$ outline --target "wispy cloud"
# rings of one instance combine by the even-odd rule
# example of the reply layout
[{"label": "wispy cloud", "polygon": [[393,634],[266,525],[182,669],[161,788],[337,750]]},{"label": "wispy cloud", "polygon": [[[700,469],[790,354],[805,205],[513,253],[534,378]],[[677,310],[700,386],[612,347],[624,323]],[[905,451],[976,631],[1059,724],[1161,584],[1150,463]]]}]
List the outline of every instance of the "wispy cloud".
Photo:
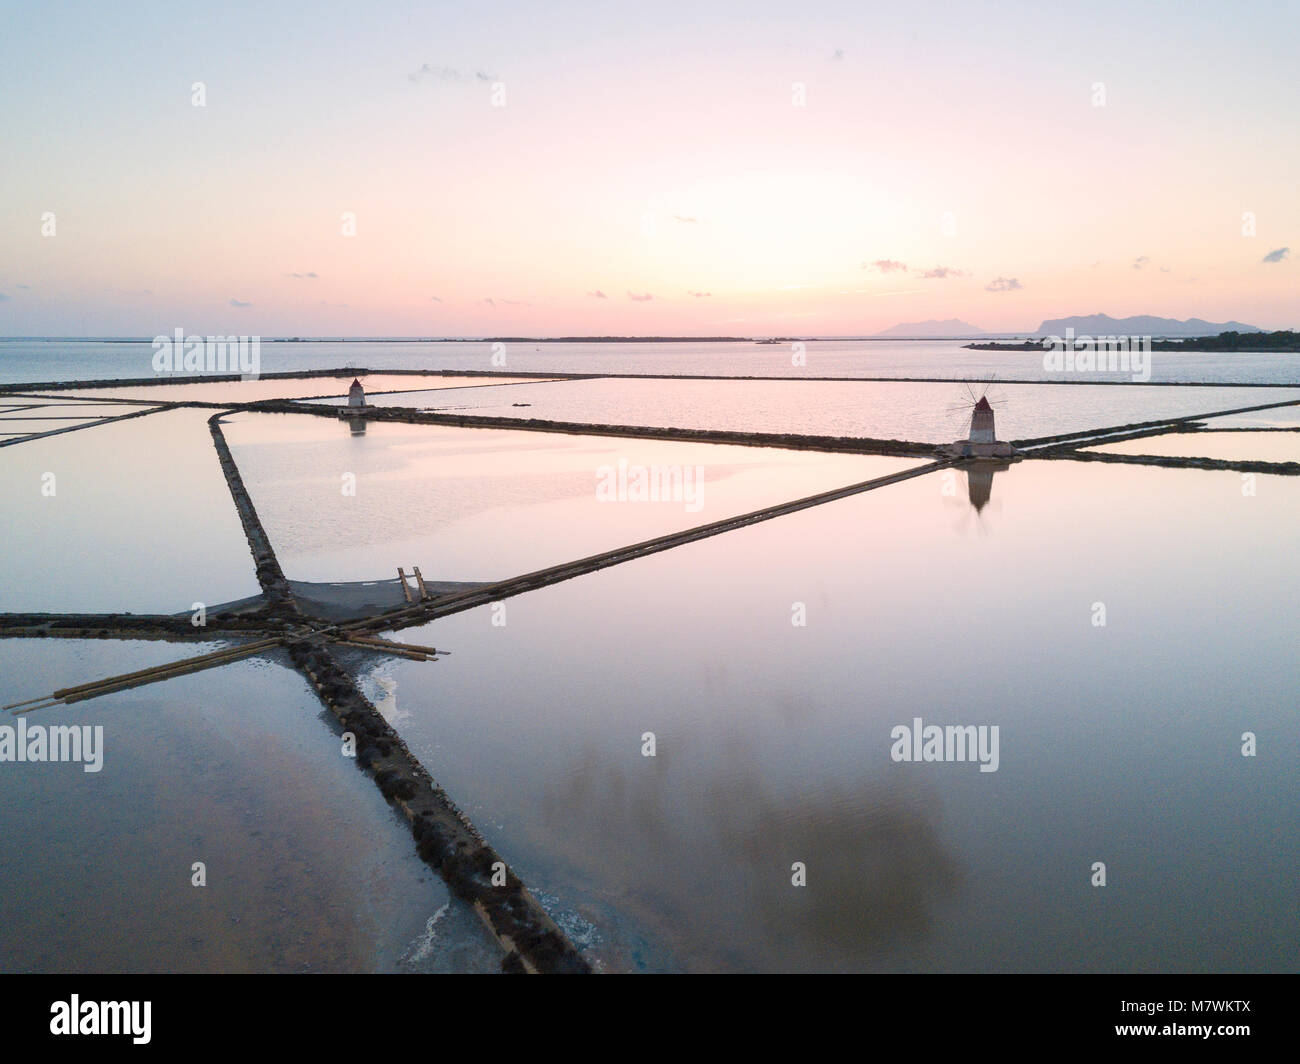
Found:
[{"label": "wispy cloud", "polygon": [[431,295],[429,298],[429,301],[440,303],[444,301],[439,297],[435,295]]},{"label": "wispy cloud", "polygon": [[30,290],[31,285],[23,284],[16,284],[15,287],[21,289],[26,290]]},{"label": "wispy cloud", "polygon": [[232,298],[229,301],[229,306],[237,308],[248,308],[253,306],[253,302],[243,301]]},{"label": "wispy cloud", "polygon": [[697,298],[711,297],[711,292],[699,291],[688,291],[688,295]]},{"label": "wispy cloud", "polygon": [[1132,268],[1136,270],[1141,270],[1151,262],[1148,256],[1140,256],[1133,260]]},{"label": "wispy cloud", "polygon": [[600,299],[606,299],[608,298],[602,290],[593,290],[586,293],[589,297]]},{"label": "wispy cloud", "polygon": [[627,295],[633,301],[643,302],[652,300],[653,296],[650,292],[638,294],[628,290]]},{"label": "wispy cloud", "polygon": [[907,270],[907,265],[899,261],[886,259],[882,259],[869,263],[862,263],[861,269],[873,269],[883,273],[888,273]]},{"label": "wispy cloud", "polygon": [[699,224],[698,219],[694,217],[675,214],[671,217],[677,222],[685,224]]},{"label": "wispy cloud", "polygon": [[299,279],[318,279],[318,274],[314,272],[307,272],[305,273],[292,273],[288,274],[289,277]]},{"label": "wispy cloud", "polygon": [[987,285],[985,287],[986,291],[993,292],[1007,292],[1020,290],[1024,287],[1017,278],[998,277]]},{"label": "wispy cloud", "polygon": [[1290,247],[1282,247],[1271,251],[1262,258],[1262,263],[1275,263],[1280,262],[1287,258],[1290,254]]},{"label": "wispy cloud", "polygon": [[497,76],[478,69],[471,75],[457,68],[425,63],[415,71],[407,75],[408,79],[414,83],[431,82],[456,82],[467,81],[472,79],[485,82],[500,80]]},{"label": "wispy cloud", "polygon": [[945,279],[966,276],[965,272],[958,269],[942,266],[938,266],[932,269],[919,272],[920,279]]}]

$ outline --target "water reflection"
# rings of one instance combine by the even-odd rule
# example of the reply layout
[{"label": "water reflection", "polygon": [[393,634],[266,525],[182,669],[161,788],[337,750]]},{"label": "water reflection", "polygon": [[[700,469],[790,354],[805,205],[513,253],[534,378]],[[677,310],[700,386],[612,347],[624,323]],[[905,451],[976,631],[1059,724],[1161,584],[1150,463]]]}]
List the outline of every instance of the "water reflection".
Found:
[{"label": "water reflection", "polygon": [[[566,825],[552,840],[586,883],[619,892],[618,907],[668,939],[677,964],[689,956],[689,966],[821,970],[862,966],[874,955],[928,934],[936,906],[954,894],[963,877],[939,836],[940,806],[935,794],[898,782],[820,783],[793,792],[767,779],[755,766],[755,751],[723,749],[704,735],[681,745],[713,748],[718,756],[683,773],[671,771],[672,753],[662,750],[655,760],[628,766],[588,747],[542,801],[548,823]],[[807,886],[792,885],[794,862],[805,865]],[[671,869],[674,890],[651,889]]]},{"label": "water reflection", "polygon": [[1010,462],[977,459],[967,463],[965,467],[969,500],[977,514],[981,514],[990,501],[995,473],[1010,470]]}]

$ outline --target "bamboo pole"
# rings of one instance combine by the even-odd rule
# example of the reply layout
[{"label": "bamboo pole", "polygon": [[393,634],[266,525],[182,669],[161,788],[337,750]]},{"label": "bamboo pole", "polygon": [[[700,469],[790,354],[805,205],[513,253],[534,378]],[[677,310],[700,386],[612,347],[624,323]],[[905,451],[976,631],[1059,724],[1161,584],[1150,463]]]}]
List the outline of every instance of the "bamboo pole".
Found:
[{"label": "bamboo pole", "polygon": [[48,701],[52,704],[61,702],[67,704],[130,687],[143,685],[179,675],[225,664],[259,653],[281,643],[281,636],[189,658],[54,691],[52,695],[13,704],[2,708],[23,713],[48,706],[34,704]]},{"label": "bamboo pole", "polygon": [[371,650],[375,653],[386,654],[393,654],[400,658],[410,658],[414,661],[428,661],[428,654],[422,654],[413,650],[406,650],[400,649],[395,646],[377,646],[372,643],[354,643],[349,639],[342,639],[337,641],[338,646],[354,646],[358,650]]},{"label": "bamboo pole", "polygon": [[205,658],[176,663],[175,667],[153,676],[128,679],[117,678],[106,681],[90,689],[61,696],[61,699],[66,705],[122,690],[145,685],[187,674],[217,667],[261,653],[264,648],[247,648],[218,660]]},{"label": "bamboo pole", "polygon": [[280,636],[238,646],[225,648],[192,658],[183,659],[112,677],[99,681],[53,691],[54,697],[60,697],[113,681],[141,678],[146,678],[151,675],[172,670],[178,666],[224,658],[237,654],[267,649],[281,642]]},{"label": "bamboo pole", "polygon": [[362,636],[346,632],[346,641],[358,643],[363,643],[386,648],[395,647],[418,652],[432,656],[440,653],[436,648],[408,643]]}]

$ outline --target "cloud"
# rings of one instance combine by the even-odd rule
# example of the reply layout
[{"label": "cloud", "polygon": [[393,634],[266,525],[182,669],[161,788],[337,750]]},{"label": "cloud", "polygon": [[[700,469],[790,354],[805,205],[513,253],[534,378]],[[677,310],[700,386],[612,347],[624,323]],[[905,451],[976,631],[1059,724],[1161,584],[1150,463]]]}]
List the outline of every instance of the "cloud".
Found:
[{"label": "cloud", "polygon": [[16,284],[15,287],[25,290],[30,290],[31,285],[23,284]]},{"label": "cloud", "polygon": [[641,302],[642,301],[649,301],[653,299],[653,295],[649,293],[638,294],[628,290],[627,294],[630,300]]},{"label": "cloud", "polygon": [[1282,247],[1271,251],[1260,260],[1264,263],[1275,263],[1280,262],[1287,258],[1290,254],[1289,247]]},{"label": "cloud", "polygon": [[1167,273],[1171,272],[1170,268],[1165,266],[1160,266],[1160,272]]},{"label": "cloud", "polygon": [[694,217],[675,214],[671,217],[677,222],[685,224],[699,224],[698,219],[694,218]]},{"label": "cloud", "polygon": [[503,297],[502,302],[507,305],[532,305],[525,301],[505,299]]},{"label": "cloud", "polygon": [[416,83],[427,80],[448,81],[459,80],[462,76],[460,71],[454,68],[442,66],[435,67],[425,62],[414,72],[408,75],[408,79]]},{"label": "cloud", "polygon": [[429,301],[442,303],[443,301],[439,296],[434,295],[429,297]]},{"label": "cloud", "polygon": [[688,295],[697,298],[711,297],[711,292],[697,291],[688,291]]},{"label": "cloud", "polygon": [[[468,79],[469,75],[456,68],[444,66],[434,66],[424,62],[416,71],[407,75],[408,79],[414,83],[429,82],[459,82]],[[500,79],[496,76],[479,69],[474,71],[473,76],[477,81],[495,81]]]},{"label": "cloud", "polygon": [[8,301],[12,298],[0,291],[0,302]]},{"label": "cloud", "polygon": [[495,308],[496,305],[494,300],[490,297],[486,297],[478,301],[482,304]]},{"label": "cloud", "polygon": [[1140,270],[1150,263],[1150,259],[1146,256],[1142,256],[1135,259],[1132,264],[1132,268],[1136,270]]},{"label": "cloud", "polygon": [[883,259],[868,263],[862,263],[862,269],[875,269],[883,273],[888,273],[898,271],[906,271],[907,267],[905,263],[894,260]]},{"label": "cloud", "polygon": [[951,277],[961,277],[966,275],[963,271],[956,269],[942,266],[938,266],[930,270],[922,272],[918,275],[923,279],[947,279]]},{"label": "cloud", "polygon": [[841,61],[844,57],[844,53],[843,49],[836,48],[831,57],[833,61]]},{"label": "cloud", "polygon": [[1024,287],[1017,278],[1011,278],[999,277],[985,286],[986,291],[993,292],[1006,292],[1020,290]]},{"label": "cloud", "polygon": [[600,299],[606,299],[608,298],[602,290],[593,290],[586,293],[589,297]]},{"label": "cloud", "polygon": [[253,306],[252,302],[241,301],[233,298],[230,298],[229,305],[236,308],[248,308]]},{"label": "cloud", "polygon": [[314,272],[307,272],[305,273],[291,273],[287,276],[298,279],[318,279],[318,274]]}]

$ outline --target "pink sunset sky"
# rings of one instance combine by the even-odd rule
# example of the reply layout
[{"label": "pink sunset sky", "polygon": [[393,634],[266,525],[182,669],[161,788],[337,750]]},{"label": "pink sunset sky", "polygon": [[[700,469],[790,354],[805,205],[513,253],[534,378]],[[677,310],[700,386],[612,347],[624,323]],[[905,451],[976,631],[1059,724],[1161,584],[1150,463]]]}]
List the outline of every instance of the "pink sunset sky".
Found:
[{"label": "pink sunset sky", "polygon": [[991,332],[1034,329],[1043,318],[1099,312],[1238,320],[1269,328],[1300,327],[1300,140],[1293,131],[1300,104],[1293,49],[1300,32],[1296,6],[1247,2],[1214,19],[1188,4],[1095,3],[1055,12],[1030,4],[659,4],[633,12],[599,4],[407,5],[171,5],[154,10],[32,5],[0,42],[0,131],[7,160],[0,182],[0,335],[140,335],[186,330],[267,335],[432,336],[603,334],[869,335],[902,321],[959,318]]}]

